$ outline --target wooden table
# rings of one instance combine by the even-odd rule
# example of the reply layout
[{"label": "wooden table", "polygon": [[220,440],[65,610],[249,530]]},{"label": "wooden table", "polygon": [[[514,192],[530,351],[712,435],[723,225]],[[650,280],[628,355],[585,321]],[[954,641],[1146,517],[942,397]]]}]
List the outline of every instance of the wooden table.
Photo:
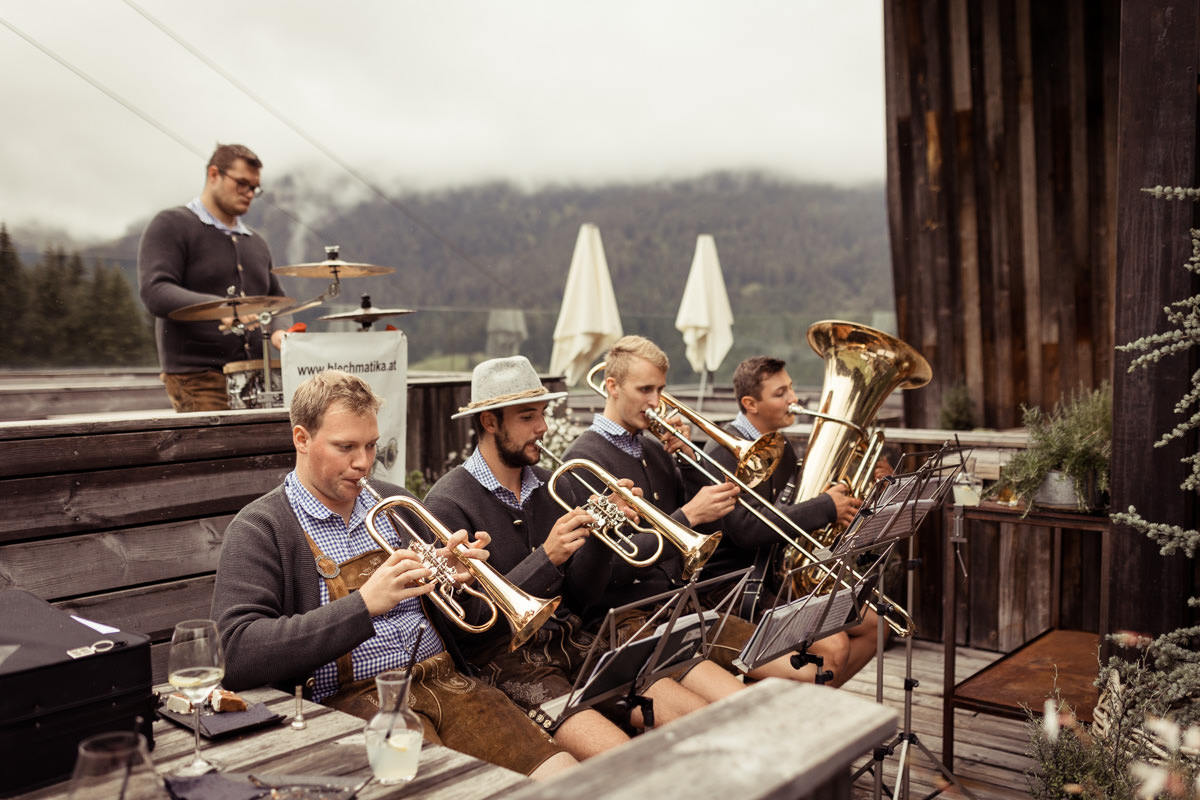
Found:
[{"label": "wooden table", "polygon": [[[1055,644],[1078,649],[1081,642],[1102,641],[1104,633],[1066,632],[1059,636],[1053,635],[1061,621],[1062,530],[1066,529],[1093,532],[1101,537],[1101,574],[1109,574],[1111,524],[1107,516],[1095,516],[1066,512],[1035,510],[1024,516],[1021,509],[998,508],[993,505],[976,507],[956,505],[946,507],[950,519],[947,525],[943,558],[943,641],[944,645],[943,742],[942,763],[953,771],[954,743],[954,711],[956,707],[969,708],[986,713],[1024,716],[1019,702],[984,702],[974,691],[971,698],[959,698],[956,694],[959,688],[982,676],[979,687],[1011,683],[1019,676],[1028,676],[1031,661],[1056,659],[1052,649]],[[1003,659],[959,684],[956,680],[957,615],[956,546],[969,541],[966,525],[972,520],[1007,523],[1011,525],[1051,528],[1053,536],[1050,595],[1050,619],[1051,633],[1027,643]],[[1107,582],[1100,582],[1100,621],[1108,619],[1109,592]],[[1041,709],[1043,697],[1027,697],[1022,699],[1036,713]],[[1072,652],[1064,655],[1059,666],[1080,662],[1080,653]],[[1082,660],[1092,668],[1096,663],[1094,650]],[[1028,658],[1020,657],[1027,648],[1030,652]],[[1048,679],[1053,680],[1053,671],[1047,671]],[[1008,669],[1016,671],[1005,676]]]},{"label": "wooden table", "polygon": [[534,782],[510,796],[508,800],[562,800],[566,798],[620,800],[686,797],[690,800],[784,800],[849,798],[852,763],[895,734],[900,716],[894,710],[837,689],[773,678],[763,680],[732,696],[584,762],[580,767],[544,783]]},{"label": "wooden table", "polygon": [[[425,745],[416,779],[405,785],[386,787],[372,783],[360,793],[361,800],[404,798],[408,800],[580,800],[687,796],[693,800],[751,800],[849,797],[851,764],[896,733],[898,712],[843,691],[769,678],[667,726],[648,732],[550,781],[541,782],[439,746]],[[361,735],[363,721],[341,712],[305,701],[306,730],[295,731],[285,722],[229,739],[202,742],[203,754],[222,764],[223,772],[365,778],[370,772]],[[152,757],[159,771],[166,773],[190,757],[194,741],[191,731],[161,719],[154,724],[155,746]],[[240,693],[250,702],[263,702],[279,714],[292,716],[295,699],[270,688]],[[65,800],[69,785],[65,782],[19,796],[19,800]]]},{"label": "wooden table", "polygon": [[[202,754],[222,764],[222,772],[365,778],[371,773],[361,737],[364,722],[354,716],[306,701],[303,709],[308,724],[306,730],[294,731],[286,721],[228,739],[202,740]],[[454,800],[483,800],[509,794],[514,789],[532,783],[527,777],[440,746],[426,744],[422,751],[417,777],[409,783],[390,787],[371,782],[359,795],[360,800],[380,800],[387,798]],[[162,718],[154,724],[155,747],[151,755],[157,769],[166,774],[189,758],[193,748],[193,732]],[[289,718],[294,714],[295,698],[273,689],[262,688],[239,693],[250,703],[264,702],[274,711]],[[70,783],[65,782],[19,796],[20,800],[66,800]]]}]

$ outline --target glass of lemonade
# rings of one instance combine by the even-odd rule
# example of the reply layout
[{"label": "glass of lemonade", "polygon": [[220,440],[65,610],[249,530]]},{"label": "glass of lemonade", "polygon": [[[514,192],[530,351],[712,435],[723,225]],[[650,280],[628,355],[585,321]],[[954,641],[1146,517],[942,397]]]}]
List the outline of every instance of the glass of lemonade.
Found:
[{"label": "glass of lemonade", "polygon": [[374,776],[381,784],[394,784],[407,782],[416,775],[423,738],[423,725],[420,719],[409,707],[410,673],[405,670],[394,670],[381,673],[375,677],[380,702],[379,711],[367,724],[364,733],[368,758]]}]

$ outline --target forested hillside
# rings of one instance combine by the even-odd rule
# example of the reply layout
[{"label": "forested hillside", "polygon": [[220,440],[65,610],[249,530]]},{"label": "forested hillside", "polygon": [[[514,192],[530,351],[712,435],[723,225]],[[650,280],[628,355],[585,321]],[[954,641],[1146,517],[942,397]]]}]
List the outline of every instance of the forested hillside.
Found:
[{"label": "forested hillside", "polygon": [[[590,221],[599,227],[625,329],[660,339],[675,359],[683,352],[672,329],[699,233],[714,236],[735,316],[739,349],[774,351],[786,357],[804,351],[803,332],[812,319],[837,316],[868,322],[892,311],[892,289],[883,185],[849,189],[781,181],[758,175],[724,173],[671,183],[585,187],[552,187],[530,192],[498,184],[381,199],[358,187],[348,190],[313,186],[293,176],[264,176],[269,193],[256,203],[247,221],[269,239],[277,264],[320,261],[326,244],[339,244],[342,259],[396,267],[392,275],[343,281],[341,305],[356,305],[360,294],[369,293],[375,306],[417,308],[420,313],[391,321],[410,333],[410,362],[483,350],[488,309],[515,308],[525,311],[529,340],[523,351],[544,367],[548,361],[550,338],[579,228]],[[138,234],[143,220],[125,238],[83,251],[81,257],[119,265],[133,285]],[[326,287],[322,281],[289,277],[283,281],[289,294],[302,300],[317,295]],[[451,243],[460,255],[410,218],[406,211]],[[302,315],[310,322],[330,307]],[[42,243],[18,242],[22,250]],[[350,203],[351,196],[370,200]]]}]

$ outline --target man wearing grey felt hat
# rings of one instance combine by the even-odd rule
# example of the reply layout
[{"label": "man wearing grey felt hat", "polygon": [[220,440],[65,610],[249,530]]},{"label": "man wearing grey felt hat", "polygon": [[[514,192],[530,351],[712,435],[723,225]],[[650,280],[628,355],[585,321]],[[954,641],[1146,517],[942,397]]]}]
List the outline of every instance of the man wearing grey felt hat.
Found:
[{"label": "man wearing grey felt hat", "polygon": [[472,376],[471,402],[450,418],[456,419],[527,402],[547,402],[565,397],[567,392],[551,392],[545,387],[528,359],[522,356],[488,360],[476,366]]},{"label": "man wearing grey felt hat", "polygon": [[[469,458],[440,479],[424,499],[430,511],[452,529],[486,530],[492,535],[488,562],[520,588],[539,597],[563,596],[555,616],[516,652],[509,652],[507,633],[497,626],[482,634],[458,634],[460,649],[484,679],[504,692],[537,723],[553,733],[557,743],[581,760],[627,741],[630,730],[646,722],[639,711],[588,708],[563,718],[557,701],[569,694],[586,660],[592,637],[584,632],[575,605],[602,595],[613,574],[613,554],[590,532],[591,515],[577,507],[588,499],[571,479],[558,479],[555,490],[571,508],[565,512],[548,490],[553,474],[539,466],[538,443],[547,430],[545,414],[549,402],[567,394],[546,390],[529,360],[519,356],[482,362],[473,372],[471,402],[452,417],[471,417],[479,445]],[[667,677],[647,688],[657,722],[663,723],[706,704],[706,697]],[[732,692],[742,685],[713,665],[722,676],[733,682]]]}]

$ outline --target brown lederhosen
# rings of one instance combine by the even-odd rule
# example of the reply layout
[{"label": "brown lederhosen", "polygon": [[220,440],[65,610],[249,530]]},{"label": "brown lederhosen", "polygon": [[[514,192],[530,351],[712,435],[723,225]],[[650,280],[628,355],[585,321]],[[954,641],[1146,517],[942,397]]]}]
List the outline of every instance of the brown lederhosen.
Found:
[{"label": "brown lederhosen", "polygon": [[479,668],[482,680],[504,692],[515,704],[524,709],[535,723],[548,730],[553,730],[554,720],[541,709],[542,704],[571,692],[595,637],[582,629],[582,621],[574,614],[555,617],[554,624],[542,627],[522,647],[510,652],[508,640],[497,641],[493,646],[474,654],[472,660]]},{"label": "brown lederhosen", "polygon": [[[528,775],[550,757],[564,750],[498,690],[459,672],[448,653],[444,651],[413,665],[409,693],[409,706],[422,720],[426,740]],[[305,533],[319,572],[326,582],[331,600],[339,599],[360,588],[367,579],[389,556],[381,550],[374,550],[338,564],[321,552],[311,537]],[[368,720],[377,713],[379,701],[374,677],[354,680],[350,652],[337,659],[339,691],[321,701],[325,705]]]}]

